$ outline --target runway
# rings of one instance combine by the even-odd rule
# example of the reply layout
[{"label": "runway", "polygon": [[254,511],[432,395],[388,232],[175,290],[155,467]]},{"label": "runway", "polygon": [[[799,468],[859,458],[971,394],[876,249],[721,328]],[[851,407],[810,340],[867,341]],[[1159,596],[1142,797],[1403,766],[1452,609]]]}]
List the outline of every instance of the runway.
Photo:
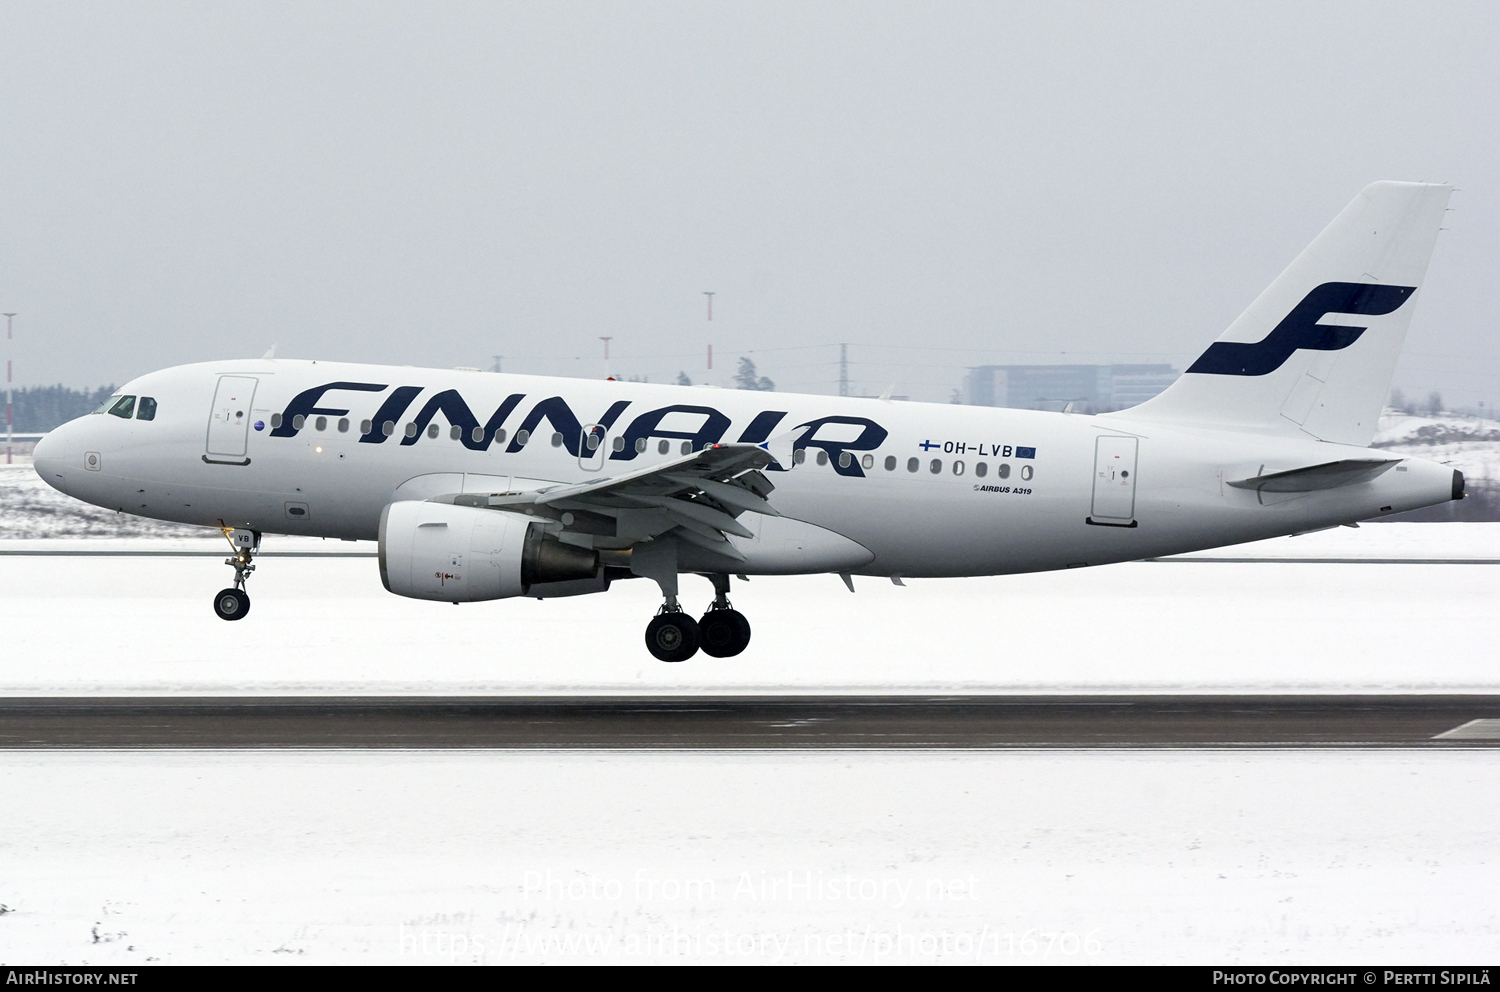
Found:
[{"label": "runway", "polygon": [[421,697],[11,698],[0,700],[0,749],[648,749],[717,750],[807,749],[1202,748],[1492,748],[1500,745],[1500,696],[1491,695],[1197,696],[1057,696]]}]

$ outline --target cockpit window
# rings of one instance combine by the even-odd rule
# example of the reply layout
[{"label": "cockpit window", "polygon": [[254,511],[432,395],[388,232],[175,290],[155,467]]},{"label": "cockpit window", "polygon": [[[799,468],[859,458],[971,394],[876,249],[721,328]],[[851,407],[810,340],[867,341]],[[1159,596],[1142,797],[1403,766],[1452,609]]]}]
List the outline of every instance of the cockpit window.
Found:
[{"label": "cockpit window", "polygon": [[120,397],[110,406],[106,412],[111,415],[125,419],[131,419],[134,411],[136,397],[131,395]]},{"label": "cockpit window", "polygon": [[154,398],[144,396],[140,398],[136,415],[136,419],[146,421],[154,420],[157,408],[157,402]]}]

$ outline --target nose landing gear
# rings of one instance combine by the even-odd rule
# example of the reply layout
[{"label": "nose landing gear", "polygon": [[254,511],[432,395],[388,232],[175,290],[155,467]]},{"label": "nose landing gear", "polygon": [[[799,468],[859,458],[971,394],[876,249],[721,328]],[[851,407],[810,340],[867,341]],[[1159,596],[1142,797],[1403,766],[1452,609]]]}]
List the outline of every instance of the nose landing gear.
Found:
[{"label": "nose landing gear", "polygon": [[258,550],[259,534],[250,530],[224,527],[222,528],[234,551],[234,555],[225,560],[225,564],[232,566],[235,571],[234,586],[222,590],[216,594],[214,605],[215,612],[222,620],[231,621],[243,618],[250,610],[250,599],[245,589],[246,581],[255,568],[252,562],[254,552]]}]

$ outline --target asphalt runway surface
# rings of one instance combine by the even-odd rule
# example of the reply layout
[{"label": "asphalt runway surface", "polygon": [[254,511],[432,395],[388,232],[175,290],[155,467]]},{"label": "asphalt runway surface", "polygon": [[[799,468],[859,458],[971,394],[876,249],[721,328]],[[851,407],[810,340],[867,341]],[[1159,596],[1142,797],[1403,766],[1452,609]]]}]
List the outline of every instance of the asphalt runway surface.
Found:
[{"label": "asphalt runway surface", "polygon": [[1500,746],[1500,696],[1488,695],[1200,696],[936,696],[544,697],[232,697],[0,698],[0,749],[680,749],[684,750],[845,749],[1164,748],[1482,748]]}]

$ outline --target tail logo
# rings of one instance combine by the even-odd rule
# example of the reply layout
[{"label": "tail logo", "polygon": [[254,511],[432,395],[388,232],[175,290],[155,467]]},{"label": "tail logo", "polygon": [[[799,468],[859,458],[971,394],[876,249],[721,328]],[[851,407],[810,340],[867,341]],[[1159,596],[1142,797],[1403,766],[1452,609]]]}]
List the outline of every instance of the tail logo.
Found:
[{"label": "tail logo", "polygon": [[1263,340],[1254,343],[1216,342],[1188,369],[1187,373],[1251,376],[1266,375],[1281,367],[1296,350],[1337,351],[1351,346],[1367,328],[1318,323],[1327,314],[1385,315],[1397,310],[1416,289],[1411,287],[1339,282],[1328,282],[1315,287]]}]

